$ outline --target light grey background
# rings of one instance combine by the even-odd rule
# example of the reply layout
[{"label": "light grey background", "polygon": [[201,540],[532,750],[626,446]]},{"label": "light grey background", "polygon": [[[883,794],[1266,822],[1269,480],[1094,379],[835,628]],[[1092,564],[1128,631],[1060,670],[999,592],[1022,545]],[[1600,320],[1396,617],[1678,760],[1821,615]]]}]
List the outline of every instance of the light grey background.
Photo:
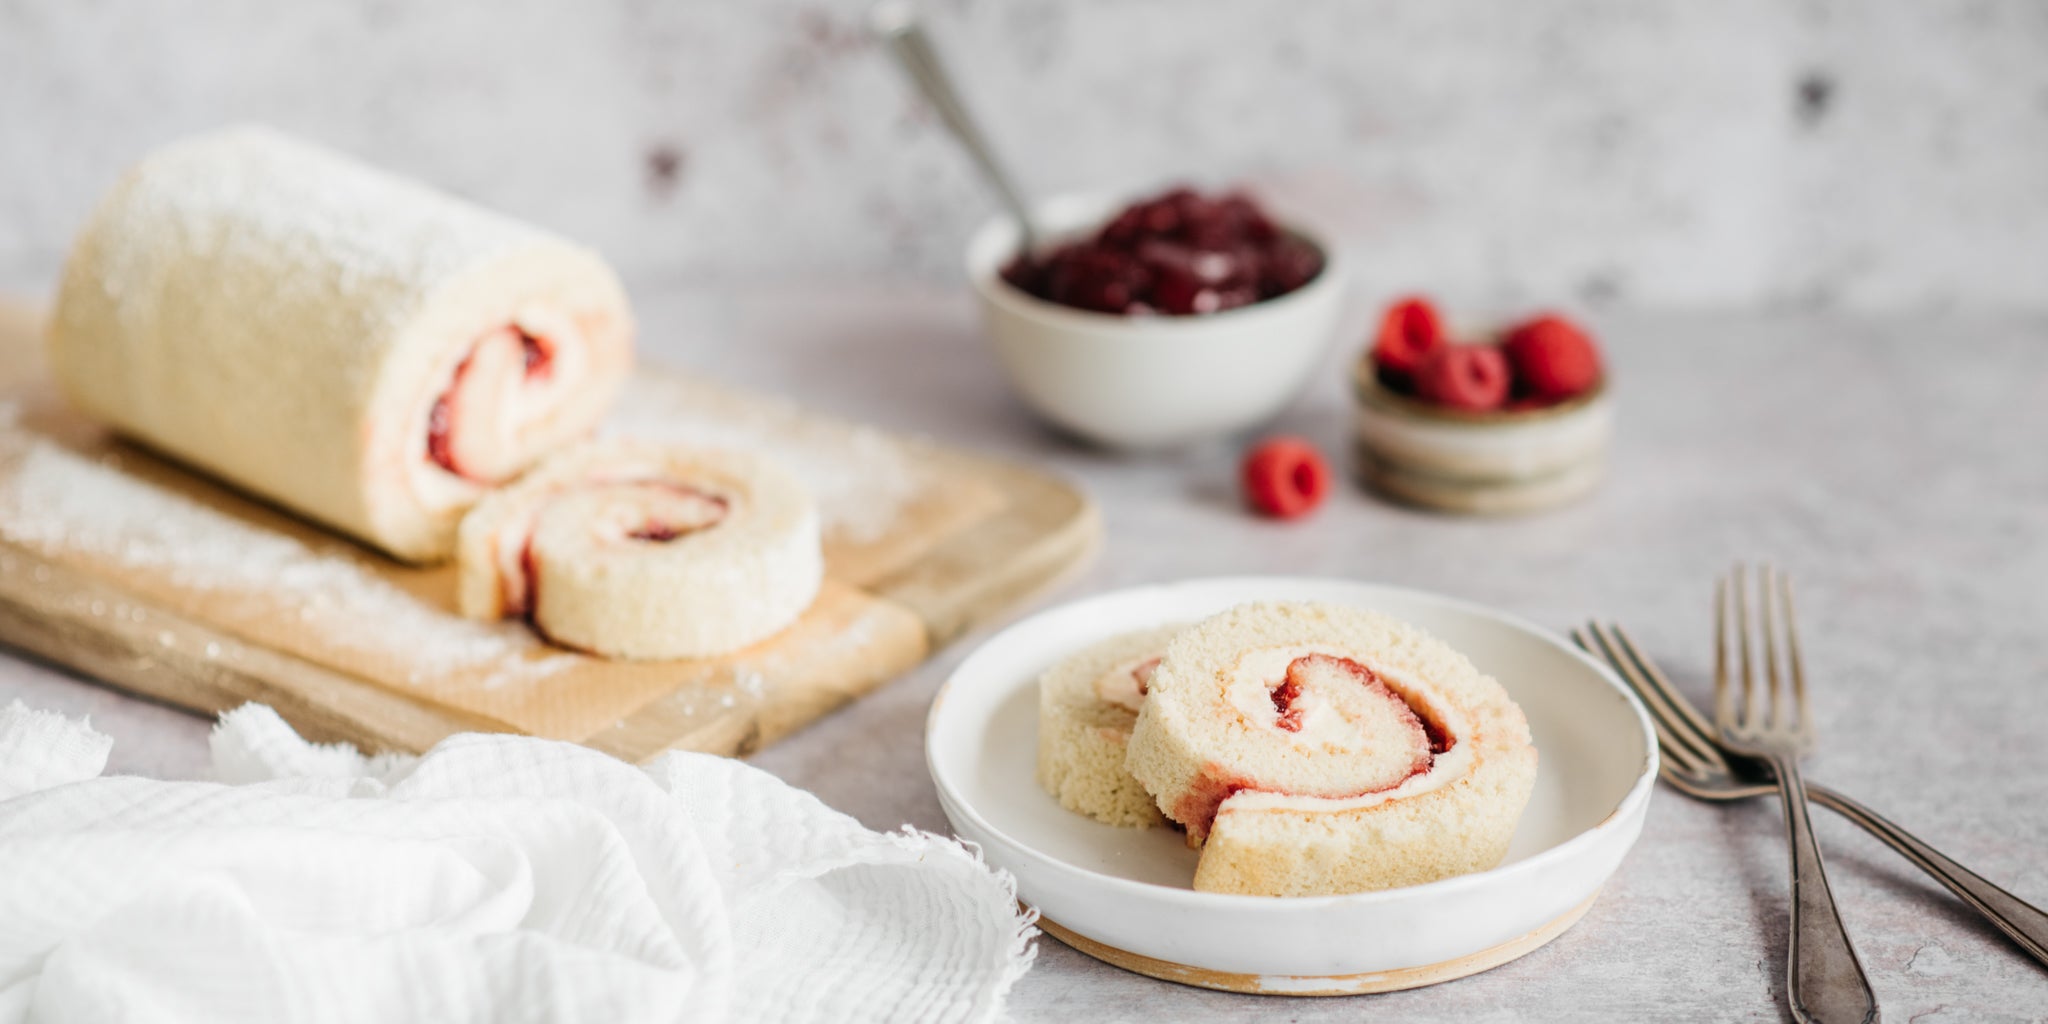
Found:
[{"label": "light grey background", "polygon": [[[1466,304],[2048,310],[2048,2],[1907,0],[1608,0],[1228,3],[955,0],[929,3],[935,29],[1025,180],[1038,190],[1147,186],[1178,178],[1258,181],[1343,237],[1371,294],[1421,285]],[[796,277],[952,278],[962,238],[992,207],[961,159],[860,29],[866,0],[360,2],[0,0],[0,289],[40,291],[53,279],[66,242],[100,189],[149,145],[229,120],[267,120],[588,240],[643,288]]]}]

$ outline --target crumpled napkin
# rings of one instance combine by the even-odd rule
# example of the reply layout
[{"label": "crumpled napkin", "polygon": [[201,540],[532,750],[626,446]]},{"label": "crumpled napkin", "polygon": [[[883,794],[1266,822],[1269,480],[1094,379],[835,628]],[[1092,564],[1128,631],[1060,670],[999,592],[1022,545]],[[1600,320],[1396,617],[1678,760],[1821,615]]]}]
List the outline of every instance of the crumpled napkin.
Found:
[{"label": "crumpled napkin", "polygon": [[1012,881],[955,841],[913,831],[877,834],[768,774],[724,757],[674,752],[640,768],[572,744],[481,733],[452,737],[416,759],[306,743],[269,708],[253,704],[223,715],[211,741],[218,783],[100,777],[112,741],[81,722],[15,705],[0,713],[0,1019],[110,1022],[951,1021],[991,1021],[1033,957],[1031,917],[1018,911]]}]

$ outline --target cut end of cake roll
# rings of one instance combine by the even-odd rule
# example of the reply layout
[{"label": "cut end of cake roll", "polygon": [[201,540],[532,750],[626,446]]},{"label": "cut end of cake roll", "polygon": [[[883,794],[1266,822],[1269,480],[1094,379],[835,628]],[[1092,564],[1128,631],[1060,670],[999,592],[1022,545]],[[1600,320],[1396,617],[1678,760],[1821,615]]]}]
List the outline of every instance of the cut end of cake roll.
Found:
[{"label": "cut end of cake roll", "polygon": [[1536,755],[1523,714],[1500,686],[1447,646],[1409,625],[1360,609],[1305,603],[1243,605],[1191,627],[1169,643],[1131,737],[1126,766],[1202,850],[1194,884],[1198,890],[1277,896],[1338,894],[1417,884],[1492,867],[1502,859],[1535,783]]},{"label": "cut end of cake roll", "polygon": [[523,479],[481,501],[461,523],[459,605],[463,615],[480,619],[525,618],[549,642],[611,658],[668,659],[716,656],[752,645],[786,628],[812,604],[824,576],[818,513],[811,497],[792,477],[758,458],[733,453],[627,441],[589,442],[552,457]]},{"label": "cut end of cake roll", "polygon": [[632,363],[632,319],[619,280],[597,255],[548,233],[267,128],[223,129],[173,143],[141,160],[102,199],[69,256],[48,334],[52,372],[75,406],[156,449],[408,561],[433,562],[452,555],[458,519],[486,490],[592,431],[619,391]]},{"label": "cut end of cake roll", "polygon": [[1042,787],[1068,809],[1110,825],[1149,828],[1166,822],[1151,796],[1124,767],[1129,735],[1136,721],[1152,675],[1169,640],[1181,627],[1170,626],[1123,634],[1095,644],[1061,661],[1041,677],[1037,778]]}]

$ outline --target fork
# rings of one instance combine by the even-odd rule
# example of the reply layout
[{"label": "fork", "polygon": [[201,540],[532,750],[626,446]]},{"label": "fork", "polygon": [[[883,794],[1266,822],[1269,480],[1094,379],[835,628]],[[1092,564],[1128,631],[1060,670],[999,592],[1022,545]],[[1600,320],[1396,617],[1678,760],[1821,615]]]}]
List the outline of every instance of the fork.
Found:
[{"label": "fork", "polygon": [[[1572,633],[1572,640],[1587,652],[1604,657],[1642,701],[1651,716],[1661,751],[1660,776],[1679,791],[1706,801],[1738,801],[1778,792],[1770,766],[1765,762],[1725,750],[1712,738],[1712,727],[1619,624],[1592,622]],[[1953,860],[1855,799],[1818,783],[1807,782],[1808,799],[1841,814],[1908,859],[1974,909],[2036,960],[2048,965],[2048,914]]]},{"label": "fork", "polygon": [[[1716,584],[1715,723],[1723,745],[1734,752],[1767,761],[1776,777],[1790,842],[1791,880],[1790,935],[1787,962],[1788,1003],[1796,1019],[1803,1022],[1870,1022],[1879,1019],[1876,999],[1839,914],[1812,830],[1799,759],[1814,747],[1815,735],[1796,630],[1790,582],[1767,565],[1762,568],[1757,594],[1759,606],[1752,615],[1748,567],[1739,564]],[[1739,663],[1740,701],[1736,695],[1731,660]],[[1758,659],[1768,688],[1758,686]],[[1761,644],[1752,644],[1756,632],[1761,632]]]}]

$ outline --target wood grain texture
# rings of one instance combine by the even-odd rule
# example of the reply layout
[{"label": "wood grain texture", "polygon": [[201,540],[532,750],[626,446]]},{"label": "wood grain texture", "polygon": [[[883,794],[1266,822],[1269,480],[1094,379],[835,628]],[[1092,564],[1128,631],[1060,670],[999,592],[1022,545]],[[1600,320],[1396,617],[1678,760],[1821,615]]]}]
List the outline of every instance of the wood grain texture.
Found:
[{"label": "wood grain texture", "polygon": [[[1043,473],[810,415],[778,400],[731,391],[690,378],[647,370],[658,387],[675,387],[738,418],[773,426],[785,443],[832,445],[857,433],[860,450],[880,451],[920,482],[884,529],[847,541],[827,537],[828,579],[818,601],[796,624],[766,642],[722,658],[662,663],[622,663],[560,654],[512,629],[489,638],[511,648],[512,673],[408,661],[405,645],[360,642],[386,627],[363,610],[251,584],[207,582],[91,537],[92,525],[53,530],[50,510],[0,504],[0,641],[160,701],[211,713],[251,700],[268,703],[309,736],[379,750],[420,751],[454,731],[516,731],[572,739],[636,762],[674,748],[743,755],[781,737],[916,666],[941,644],[1080,564],[1094,549],[1101,528],[1091,503],[1073,487]],[[229,526],[283,540],[414,601],[418,615],[453,617],[453,568],[400,566],[124,441],[67,410],[42,376],[34,315],[0,302],[0,398],[13,404],[0,485],[33,453],[76,471],[109,474],[164,492]],[[548,659],[544,673],[516,670]]]}]

